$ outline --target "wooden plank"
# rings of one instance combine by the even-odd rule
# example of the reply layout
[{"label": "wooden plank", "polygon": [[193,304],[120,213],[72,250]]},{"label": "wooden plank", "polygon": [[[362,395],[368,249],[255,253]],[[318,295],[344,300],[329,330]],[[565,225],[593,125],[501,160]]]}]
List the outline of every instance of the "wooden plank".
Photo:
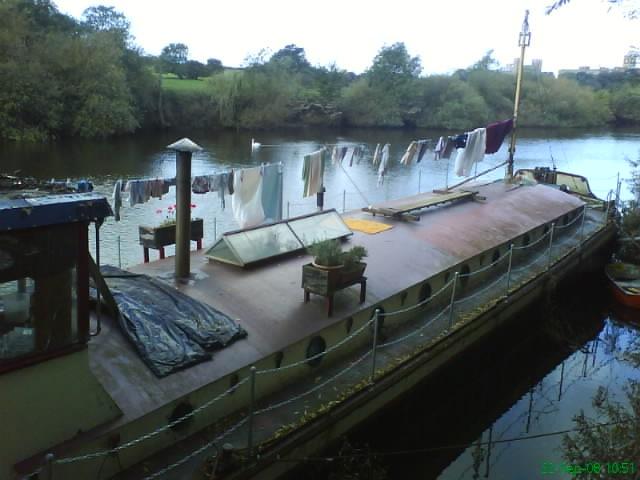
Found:
[{"label": "wooden plank", "polygon": [[479,192],[475,191],[462,191],[439,195],[434,195],[429,193],[421,195],[417,195],[400,201],[396,200],[363,208],[363,210],[371,213],[375,215],[380,214],[386,216],[398,216],[406,214],[409,212],[443,204],[454,201],[468,198],[472,198]]}]

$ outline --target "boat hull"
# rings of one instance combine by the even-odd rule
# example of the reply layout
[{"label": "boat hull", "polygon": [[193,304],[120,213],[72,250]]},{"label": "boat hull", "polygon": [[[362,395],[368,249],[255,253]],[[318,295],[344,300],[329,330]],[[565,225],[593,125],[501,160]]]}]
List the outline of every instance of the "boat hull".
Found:
[{"label": "boat hull", "polygon": [[[640,309],[640,268],[629,264],[609,264],[605,269],[609,284],[610,290],[616,302],[627,307],[636,309]],[[632,291],[637,289],[638,293]],[[633,286],[637,283],[637,287]]]}]

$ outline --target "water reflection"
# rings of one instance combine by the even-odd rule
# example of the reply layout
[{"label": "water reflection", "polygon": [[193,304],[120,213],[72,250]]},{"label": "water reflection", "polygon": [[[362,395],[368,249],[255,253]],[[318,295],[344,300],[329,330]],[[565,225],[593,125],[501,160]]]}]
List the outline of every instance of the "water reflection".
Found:
[{"label": "water reflection", "polygon": [[[449,365],[436,377],[349,437],[350,444],[362,449],[367,457],[373,452],[376,470],[385,472],[384,478],[440,478],[444,479],[507,478],[541,478],[544,463],[558,465],[565,462],[562,431],[576,428],[573,418],[581,411],[598,422],[604,421],[591,400],[604,388],[610,397],[625,402],[624,388],[629,379],[640,380],[640,374],[629,353],[640,351],[640,333],[637,328],[616,320],[602,296],[602,285],[598,282],[582,283],[579,291],[562,292],[549,303],[542,304],[524,313],[510,326],[493,335],[479,346]],[[310,480],[324,478],[341,468],[320,462],[305,465],[304,472]],[[553,478],[572,478],[567,473]]]}]

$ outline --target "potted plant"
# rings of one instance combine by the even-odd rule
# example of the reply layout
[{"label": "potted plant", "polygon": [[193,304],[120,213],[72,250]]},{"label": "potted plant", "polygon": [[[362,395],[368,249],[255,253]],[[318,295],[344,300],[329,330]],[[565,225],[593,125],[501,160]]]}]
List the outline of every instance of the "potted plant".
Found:
[{"label": "potted plant", "polygon": [[312,244],[307,250],[314,258],[313,262],[303,266],[302,287],[307,291],[327,296],[331,295],[336,291],[356,283],[362,278],[366,265],[362,260],[368,254],[363,246],[355,246],[348,250],[343,252],[339,240],[328,240]]},{"label": "potted plant", "polygon": [[[176,244],[176,219],[175,215],[176,209],[176,205],[171,205],[167,207],[167,212],[164,218],[159,225],[155,227],[139,226],[139,237],[140,243],[144,248],[160,249],[166,246]],[[197,242],[203,238],[203,219],[199,218],[191,219],[190,239]],[[163,214],[163,209],[157,209],[156,214]],[[197,205],[190,205],[193,208]]]}]

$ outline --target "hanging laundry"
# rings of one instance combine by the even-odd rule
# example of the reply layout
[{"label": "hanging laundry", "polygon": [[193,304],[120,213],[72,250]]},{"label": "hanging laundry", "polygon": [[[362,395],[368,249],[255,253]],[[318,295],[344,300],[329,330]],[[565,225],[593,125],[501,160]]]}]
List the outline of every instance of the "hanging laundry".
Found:
[{"label": "hanging laundry", "polygon": [[429,144],[430,143],[426,140],[419,142],[419,146],[416,156],[417,154],[417,163],[420,163],[421,161],[428,149]]},{"label": "hanging laundry", "polygon": [[228,174],[227,178],[228,182],[228,191],[230,195],[233,195],[234,193],[234,172],[232,169]]},{"label": "hanging laundry", "polygon": [[412,160],[416,153],[418,146],[417,142],[413,141],[412,141],[407,148],[407,149],[404,154],[400,161],[401,164],[405,165],[409,165],[412,161]]},{"label": "hanging laundry", "polygon": [[375,168],[379,163],[380,161],[381,151],[381,146],[378,142],[378,144],[376,144],[375,150],[372,159],[372,163]]},{"label": "hanging laundry", "polygon": [[131,180],[127,182],[124,190],[129,192],[129,201],[131,208],[137,204],[145,203],[149,200],[150,196],[150,190],[149,185],[147,180]]},{"label": "hanging laundry", "polygon": [[506,120],[489,124],[486,128],[486,154],[492,154],[497,152],[500,148],[506,136],[513,128],[513,118]]},{"label": "hanging laundry", "polygon": [[446,143],[445,137],[441,136],[440,136],[434,148],[434,160],[438,160],[445,147]]},{"label": "hanging laundry", "polygon": [[191,189],[192,187],[192,193],[197,194],[204,194],[210,191],[209,183],[210,185],[209,179],[207,175],[202,175],[200,176],[195,176],[193,179]]},{"label": "hanging laundry", "polygon": [[229,181],[228,176],[229,178],[229,173],[221,173],[218,177],[218,185],[217,189],[221,203],[221,207],[224,211],[225,207],[225,194],[228,190]]},{"label": "hanging laundry", "polygon": [[456,149],[462,149],[466,148],[467,141],[468,137],[468,133],[464,133],[453,137],[454,144]]},{"label": "hanging laundry", "polygon": [[355,149],[354,156],[356,160],[356,164],[358,164],[359,165],[362,158],[364,154],[364,147],[362,146],[356,146]]},{"label": "hanging laundry", "polygon": [[304,157],[303,164],[302,178],[304,181],[303,197],[307,197],[318,193],[322,188],[323,183],[324,167],[323,156],[325,149],[323,148]]},{"label": "hanging laundry", "polygon": [[263,178],[261,172],[261,167],[257,167],[247,169],[235,170],[233,184],[234,193],[232,197],[232,210],[235,219],[241,228],[251,227],[259,224],[263,222],[265,218],[264,212],[262,206],[262,196]]},{"label": "hanging laundry", "polygon": [[331,161],[331,162],[333,165],[337,164],[339,160],[339,156],[341,152],[341,148],[334,146],[332,150]]},{"label": "hanging laundry", "polygon": [[345,156],[344,154],[343,161],[349,162],[349,166],[353,166],[353,161],[354,151],[355,151],[354,147],[346,147]]},{"label": "hanging laundry", "polygon": [[455,165],[455,171],[458,176],[470,176],[472,165],[482,160],[484,156],[486,147],[486,128],[478,128],[468,133],[468,135],[465,148],[458,149]]},{"label": "hanging laundry", "polygon": [[262,208],[266,219],[274,222],[282,220],[283,204],[283,186],[282,163],[263,166]]},{"label": "hanging laundry", "polygon": [[149,189],[151,197],[161,199],[164,194],[168,193],[169,187],[168,185],[165,185],[164,179],[154,179],[152,180],[148,180]]},{"label": "hanging laundry", "polygon": [[381,156],[380,163],[378,171],[378,185],[381,185],[383,182],[388,169],[388,165],[389,155],[390,144],[385,144],[381,152]]},{"label": "hanging laundry", "polygon": [[122,205],[122,199],[121,195],[122,187],[122,180],[119,179],[115,184],[112,196],[115,221],[117,222],[120,221],[120,209]]},{"label": "hanging laundry", "polygon": [[448,159],[450,158],[452,153],[455,149],[455,142],[449,137],[444,137],[445,142],[441,152],[440,154],[440,158],[443,159]]}]

